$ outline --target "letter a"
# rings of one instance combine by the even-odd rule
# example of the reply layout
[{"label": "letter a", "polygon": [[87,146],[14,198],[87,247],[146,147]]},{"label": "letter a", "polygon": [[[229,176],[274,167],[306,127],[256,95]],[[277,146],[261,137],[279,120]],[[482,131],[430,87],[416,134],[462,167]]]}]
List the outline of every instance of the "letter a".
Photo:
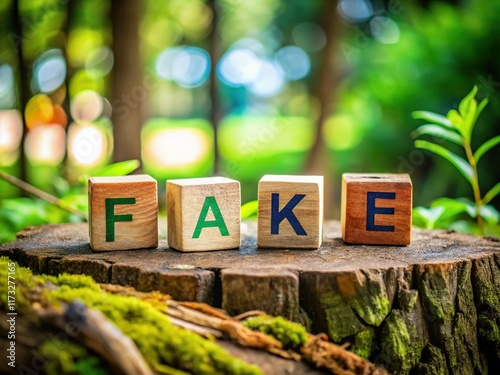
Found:
[{"label": "letter a", "polygon": [[[221,235],[224,236],[229,236],[229,233],[227,227],[220,211],[220,209],[214,196],[206,196],[198,221],[192,236],[193,239],[197,239],[200,235],[203,228],[218,227]],[[209,209],[211,209],[214,216],[214,220],[207,221],[206,219]]]}]

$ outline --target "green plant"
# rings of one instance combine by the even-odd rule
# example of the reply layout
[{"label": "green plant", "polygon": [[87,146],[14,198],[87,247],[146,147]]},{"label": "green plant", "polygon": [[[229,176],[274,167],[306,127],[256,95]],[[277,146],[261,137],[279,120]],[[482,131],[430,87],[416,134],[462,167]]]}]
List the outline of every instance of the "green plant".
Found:
[{"label": "green plant", "polygon": [[[88,212],[87,184],[89,175],[82,175],[77,186],[71,186],[62,177],[53,182],[60,198],[51,196],[22,181],[20,181],[5,173],[0,173],[0,177],[35,195],[35,198],[22,197],[18,198],[0,199],[0,244],[14,240],[17,233],[25,227],[35,225],[64,223],[71,222],[81,222]],[[130,160],[108,165],[97,171],[93,172],[91,176],[122,176],[131,173],[140,166],[139,160]]]},{"label": "green plant", "polygon": [[[466,224],[467,222],[459,222],[463,231],[485,235],[485,224],[493,229],[500,221],[500,213],[494,207],[488,204],[500,193],[500,182],[491,188],[485,195],[481,196],[478,174],[478,163],[485,153],[500,143],[500,135],[494,137],[481,145],[473,152],[471,144],[472,134],[479,116],[488,103],[488,99],[484,99],[478,104],[475,98],[478,89],[475,85],[471,92],[465,96],[458,106],[458,110],[452,109],[447,113],[446,117],[436,113],[424,111],[418,111],[411,113],[414,118],[431,122],[421,126],[411,133],[414,137],[427,136],[434,137],[434,142],[423,140],[415,140],[415,147],[427,150],[444,158],[457,168],[472,187],[474,201],[464,198],[455,199],[443,198],[433,201],[431,208],[417,207],[414,210],[415,223],[430,228],[439,227],[445,224],[449,227],[457,226],[455,218],[463,213],[476,220],[477,225]],[[448,147],[439,144],[442,140],[447,141],[450,147],[454,144],[459,146],[465,155],[465,159],[454,152]]]}]

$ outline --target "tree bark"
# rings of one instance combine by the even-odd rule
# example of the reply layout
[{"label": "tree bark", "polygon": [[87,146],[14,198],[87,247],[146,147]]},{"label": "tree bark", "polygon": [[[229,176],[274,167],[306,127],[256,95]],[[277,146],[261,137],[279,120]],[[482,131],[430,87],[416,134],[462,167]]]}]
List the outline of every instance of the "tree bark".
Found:
[{"label": "tree bark", "polygon": [[112,119],[114,130],[114,161],[120,161],[141,158],[140,134],[143,121],[143,105],[148,94],[147,90],[142,81],[142,74],[139,44],[139,32],[140,16],[142,12],[140,1],[132,0],[111,0],[110,16],[112,25],[114,64],[112,79],[112,99],[113,110]]},{"label": "tree bark", "polygon": [[16,242],[0,246],[0,255],[6,255],[37,273],[57,274],[63,272],[90,274],[99,281],[130,285],[143,290],[159,290],[182,300],[219,303],[233,315],[250,310],[261,310],[307,324],[313,333],[327,332],[331,340],[338,343],[351,342],[353,351],[397,374],[493,374],[500,364],[500,243],[498,238],[484,238],[450,232],[414,229],[411,246],[355,246],[342,244],[339,222],[325,222],[325,238],[322,248],[313,251],[284,249],[266,250],[256,248],[256,224],[245,222],[240,250],[194,253],[180,253],[169,249],[163,238],[158,249],[93,253],[88,245],[88,226],[84,224],[36,227],[21,232]]}]

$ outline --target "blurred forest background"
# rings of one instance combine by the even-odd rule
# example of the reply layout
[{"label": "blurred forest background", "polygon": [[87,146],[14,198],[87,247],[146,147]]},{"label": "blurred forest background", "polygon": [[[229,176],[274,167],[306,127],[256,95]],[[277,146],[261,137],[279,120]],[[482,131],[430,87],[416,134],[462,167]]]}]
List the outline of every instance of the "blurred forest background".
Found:
[{"label": "blurred forest background", "polygon": [[[473,140],[475,147],[499,133],[500,103],[500,1],[358,0],[21,0],[0,1],[0,169],[82,208],[86,203],[82,190],[86,177],[100,172],[112,161],[141,159],[141,170],[162,181],[171,178],[223,175],[242,181],[243,203],[256,198],[258,180],[265,174],[324,174],[326,178],[326,216],[338,218],[342,172],[380,172],[409,173],[414,181],[414,205],[424,205],[441,196],[471,196],[471,188],[446,161],[414,147],[410,133],[422,123],[411,118],[411,111],[425,109],[446,115],[474,85],[478,87],[477,99],[489,97],[489,103],[478,121]],[[19,210],[32,214],[30,223],[79,220],[39,203],[29,205],[19,189],[0,179],[0,221],[13,228],[22,227]],[[490,151],[480,166],[480,184],[486,192],[500,179],[499,148]],[[491,202],[499,208],[499,196]]]}]

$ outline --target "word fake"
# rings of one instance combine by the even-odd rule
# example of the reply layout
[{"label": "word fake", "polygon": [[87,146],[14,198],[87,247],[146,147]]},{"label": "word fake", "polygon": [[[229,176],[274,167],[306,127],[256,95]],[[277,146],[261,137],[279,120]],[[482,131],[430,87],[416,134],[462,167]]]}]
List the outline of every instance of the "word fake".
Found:
[{"label": "word fake", "polygon": [[[241,194],[239,181],[221,177],[170,180],[166,181],[168,247],[185,252],[234,249],[240,247],[240,216]],[[125,250],[158,247],[158,212],[157,181],[147,174],[121,177],[95,177],[89,179],[89,223],[90,245],[94,251]],[[350,244],[407,245],[411,242],[412,184],[408,174],[347,174],[342,175],[341,221],[343,241]],[[323,176],[266,175],[259,181],[258,194],[257,245],[262,248],[318,249],[322,244],[323,206]]]}]

